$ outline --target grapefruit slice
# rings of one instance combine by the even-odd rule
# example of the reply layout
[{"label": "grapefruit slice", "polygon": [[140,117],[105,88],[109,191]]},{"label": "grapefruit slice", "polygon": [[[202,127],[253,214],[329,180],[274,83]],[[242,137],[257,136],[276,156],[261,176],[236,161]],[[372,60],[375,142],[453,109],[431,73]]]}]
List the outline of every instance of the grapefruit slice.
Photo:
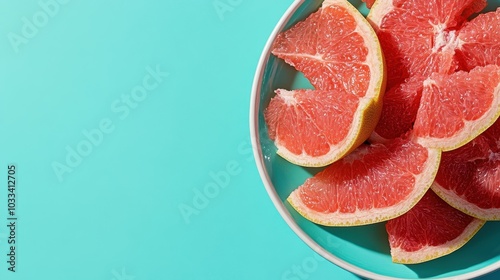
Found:
[{"label": "grapefruit slice", "polygon": [[276,90],[277,94],[270,102],[264,113],[270,137],[276,145],[278,154],[292,163],[303,166],[325,166],[341,158],[361,144],[369,137],[379,118],[382,105],[380,94],[385,89],[385,75],[384,62],[378,40],[374,31],[358,10],[345,0],[326,0],[320,9],[288,30],[278,35],[273,45],[272,53],[303,73],[314,86],[316,90]]},{"label": "grapefruit slice", "polygon": [[457,58],[460,62],[461,68],[465,70],[470,70],[477,66],[485,66],[491,64],[500,65],[500,7],[494,12],[490,12],[479,15],[471,21],[466,23],[459,33],[458,40]]},{"label": "grapefruit slice", "polygon": [[276,91],[277,95],[271,100],[265,111],[265,118],[268,125],[268,134],[278,148],[277,153],[292,163],[304,166],[324,166],[348,153],[356,147],[370,135],[371,131],[367,128],[375,126],[376,115],[380,114],[379,107],[370,108],[374,104],[369,100],[360,98],[342,90],[297,90],[289,91],[280,89]]},{"label": "grapefruit slice", "polygon": [[452,207],[442,200],[432,191],[428,191],[418,203],[409,211],[405,214],[401,216],[391,220],[386,223],[386,228],[389,238],[392,260],[397,263],[410,264],[422,263],[451,253],[457,250],[467,243],[480,229],[484,225],[485,221],[470,216]]},{"label": "grapefruit slice", "polygon": [[500,114],[500,66],[489,65],[484,67],[477,67],[469,72],[459,71],[450,75],[434,74],[424,82],[424,87],[414,127],[414,135],[420,138],[418,142],[427,147],[440,149],[444,151],[452,150],[464,145],[480,134],[495,122]]},{"label": "grapefruit slice", "polygon": [[346,0],[325,0],[319,10],[311,15],[303,21],[296,24],[288,30],[278,35],[273,45],[272,53],[297,69],[311,82],[315,89],[326,90],[341,88],[360,97],[364,97],[368,94],[378,93],[382,87],[384,78],[384,62],[378,38],[373,29],[360,12]]},{"label": "grapefruit slice", "polygon": [[442,159],[439,170],[432,188],[440,197],[454,207],[467,214],[483,220],[500,220],[500,120],[497,120],[494,125],[466,145],[458,149],[448,152],[442,153]]},{"label": "grapefruit slice", "polygon": [[413,207],[429,188],[433,181],[439,165],[440,157],[440,150],[426,148],[412,141],[398,138],[384,144],[380,143],[360,146],[352,153],[327,167],[322,171],[307,180],[297,189],[292,192],[287,200],[301,215],[315,223],[330,226],[349,226],[369,224],[384,221],[401,215]]},{"label": "grapefruit slice", "polygon": [[458,46],[457,31],[468,16],[483,9],[486,5],[486,1],[481,0],[438,1],[434,0],[390,0],[386,1],[376,1],[367,18],[375,29],[386,58],[387,70],[387,92],[384,98],[384,108],[381,116],[381,120],[374,130],[372,138],[381,140],[398,137],[410,130],[417,114],[414,108],[418,107],[421,92],[415,88],[415,83],[422,82],[433,73],[451,73],[457,70],[459,64],[455,55],[455,50]]}]

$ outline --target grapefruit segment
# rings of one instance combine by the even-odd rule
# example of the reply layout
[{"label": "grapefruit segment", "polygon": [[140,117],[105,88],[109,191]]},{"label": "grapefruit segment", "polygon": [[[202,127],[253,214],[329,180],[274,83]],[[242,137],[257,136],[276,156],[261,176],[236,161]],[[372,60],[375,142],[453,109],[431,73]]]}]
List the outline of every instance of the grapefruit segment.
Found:
[{"label": "grapefruit segment", "polygon": [[481,133],[494,123],[500,114],[500,66],[490,65],[483,67],[477,67],[469,72],[460,71],[450,75],[434,74],[425,81],[419,108],[414,126],[414,134],[422,145],[429,147],[441,149],[445,151],[452,150],[464,145]]},{"label": "grapefruit segment", "polygon": [[426,148],[412,141],[398,138],[381,145],[381,143],[361,146],[344,158],[332,164],[311,178],[307,179],[301,186],[290,194],[288,201],[294,208],[306,218],[316,223],[329,226],[348,226],[369,224],[388,220],[404,213],[417,203],[433,182],[440,161],[440,151]]},{"label": "grapefruit segment", "polygon": [[288,30],[278,35],[273,44],[272,53],[302,72],[314,86],[316,90],[276,90],[277,94],[270,102],[264,113],[269,135],[276,145],[278,154],[292,163],[303,166],[319,167],[327,165],[343,157],[365,141],[373,130],[379,118],[382,105],[380,94],[385,90],[385,75],[384,62],[376,34],[361,14],[347,0],[326,0],[320,9]]},{"label": "grapefruit segment", "polygon": [[441,198],[457,209],[467,214],[483,220],[500,220],[500,120],[498,120],[489,129],[463,147],[452,151],[443,153],[439,170],[432,188]]},{"label": "grapefruit segment", "polygon": [[384,68],[381,49],[376,34],[362,15],[347,0],[326,0],[318,11],[312,14],[303,21],[296,24],[288,30],[278,35],[273,45],[272,53],[294,67],[306,77],[316,89],[327,90],[340,88],[362,97],[378,91],[382,86]]},{"label": "grapefruit segment", "polygon": [[436,195],[433,191],[429,190],[417,204],[409,211],[403,215],[391,220],[386,223],[386,228],[389,238],[392,260],[397,263],[414,264],[431,260],[451,253],[457,250],[469,241],[485,223],[485,221],[472,217],[450,206]]},{"label": "grapefruit segment", "polygon": [[292,162],[302,165],[311,166],[328,164],[332,158],[337,158],[348,152],[341,148],[346,145],[346,139],[355,139],[357,131],[353,127],[358,127],[362,118],[358,109],[360,102],[364,102],[367,107],[366,100],[361,100],[357,96],[338,90],[296,90],[290,91],[278,89],[276,96],[272,98],[265,112],[265,118],[268,125],[269,136],[278,148],[277,153]]},{"label": "grapefruit segment", "polygon": [[459,40],[457,54],[457,59],[460,61],[462,69],[469,70],[477,66],[485,66],[489,64],[493,64],[500,65],[500,7],[494,12],[490,12],[479,15],[471,21],[466,23],[460,31],[458,36]]}]

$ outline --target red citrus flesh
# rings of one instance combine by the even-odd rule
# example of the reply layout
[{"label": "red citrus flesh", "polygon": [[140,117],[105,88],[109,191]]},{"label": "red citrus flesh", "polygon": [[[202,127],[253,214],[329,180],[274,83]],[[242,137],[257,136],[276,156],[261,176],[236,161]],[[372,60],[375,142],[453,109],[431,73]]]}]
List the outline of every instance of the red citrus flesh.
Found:
[{"label": "red citrus flesh", "polygon": [[[412,125],[416,115],[414,108],[418,106],[421,92],[415,83],[422,82],[434,73],[448,74],[458,70],[460,65],[465,65],[469,63],[460,60],[472,60],[472,53],[488,44],[488,40],[497,40],[499,36],[494,33],[490,37],[484,38],[479,46],[468,44],[460,45],[462,41],[458,38],[460,28],[469,16],[483,9],[486,5],[486,1],[482,0],[443,1],[411,0],[394,0],[392,1],[378,1],[372,8],[368,17],[376,31],[385,54],[388,73],[387,92],[384,98],[384,108],[381,115],[381,120],[375,129],[372,139],[389,139],[398,137],[412,129]],[[474,43],[477,38],[484,35],[478,20],[478,24],[473,24],[460,36],[469,38],[467,43]],[[463,54],[461,58],[455,53],[459,46],[463,47]],[[492,50],[491,58],[496,51]],[[488,28],[495,32],[496,28]]]},{"label": "red citrus flesh", "polygon": [[375,1],[376,0],[361,0],[366,3],[367,8],[371,8],[373,5]]},{"label": "red citrus flesh", "polygon": [[347,8],[340,5],[327,5],[311,15],[305,20],[298,23],[288,30],[278,35],[273,45],[272,53],[294,67],[306,77],[316,89],[329,90],[341,88],[360,97],[365,96],[370,86],[372,74],[367,61],[372,60],[366,41],[358,30],[360,23]]},{"label": "red citrus flesh", "polygon": [[[373,133],[369,139],[373,142],[383,142],[388,139],[393,139],[398,137],[405,133],[412,127],[416,117],[420,102],[423,85],[422,78],[419,76],[414,76],[405,82],[393,87],[389,90],[385,92],[383,99],[383,104],[381,115],[378,123],[375,129],[377,133]],[[397,120],[393,119],[397,115]]]},{"label": "red citrus flesh", "polygon": [[395,0],[377,2],[371,11],[368,17],[374,25],[382,47],[386,56],[388,71],[388,88],[401,83],[407,78],[414,75],[419,75],[425,78],[434,72],[448,73],[455,68],[453,58],[455,46],[456,31],[466,19],[463,13],[470,15],[472,11],[476,12],[485,7],[486,2],[482,0],[442,1],[427,0]]},{"label": "red citrus flesh", "polygon": [[414,135],[420,138],[420,143],[429,147],[438,148],[445,151],[454,149],[464,145],[492,125],[500,114],[500,66],[489,65],[484,67],[477,67],[469,72],[462,71],[447,75],[434,73],[431,77],[424,82],[424,87],[414,127]]},{"label": "red citrus flesh", "polygon": [[386,220],[400,215],[409,210],[422,196],[433,182],[440,159],[440,151],[425,148],[418,144],[408,140],[395,139],[383,144],[363,145],[344,158],[332,164],[325,169],[309,179],[289,196],[288,200],[295,209],[305,217],[316,223],[326,225],[343,226],[369,224]]},{"label": "red citrus flesh", "polygon": [[471,21],[466,23],[459,33],[458,37],[459,39],[457,53],[457,59],[460,63],[461,68],[465,70],[470,70],[477,66],[485,66],[489,64],[493,64],[500,65],[500,7],[495,12],[491,12],[479,15]]},{"label": "red citrus flesh", "polygon": [[276,141],[277,146],[286,147],[291,153],[299,155],[305,153],[313,157],[318,157],[327,154],[330,150],[330,146],[339,144],[346,137],[353,122],[355,113],[359,103],[359,97],[339,90],[297,90],[293,91],[277,90],[277,94],[271,101],[265,112],[265,118],[268,125],[268,130],[271,140]]},{"label": "red citrus flesh", "polygon": [[435,181],[432,186],[433,190],[443,199],[454,207],[472,216],[485,220],[500,220],[500,120],[497,120],[495,124],[482,134],[466,145],[458,149],[448,152],[443,153],[441,163]]},{"label": "red citrus flesh", "polygon": [[409,211],[403,215],[387,222],[386,227],[389,237],[389,241],[393,261],[399,263],[413,264],[419,263],[440,257],[450,253],[460,248],[484,225],[484,221],[472,217],[452,207],[438,197],[433,191],[429,190],[417,204]]}]

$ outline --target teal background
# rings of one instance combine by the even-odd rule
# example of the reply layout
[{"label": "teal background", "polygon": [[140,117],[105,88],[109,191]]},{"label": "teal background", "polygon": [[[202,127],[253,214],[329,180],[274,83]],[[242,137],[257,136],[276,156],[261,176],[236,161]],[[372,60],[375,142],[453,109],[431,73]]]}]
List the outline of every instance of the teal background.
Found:
[{"label": "teal background", "polygon": [[[248,120],[251,85],[259,56],[270,33],[292,1],[235,0],[171,1],[88,1],[66,0],[16,1],[0,0],[0,123],[2,130],[0,146],[0,172],[5,172],[0,183],[0,279],[12,280],[51,279],[155,280],[160,279],[360,279],[318,256],[293,233],[276,211],[261,182],[251,153]],[[17,261],[15,274],[7,270],[7,167],[10,163],[17,165]],[[148,67],[169,74],[159,78],[155,87],[144,94],[142,100],[127,106],[129,114],[116,110],[125,106],[125,99],[149,76]],[[82,131],[95,132],[103,121],[108,123],[108,129],[92,145]],[[86,143],[85,155],[68,166],[66,156]],[[24,19],[32,23],[38,19],[39,26],[23,35]],[[55,162],[68,167],[63,174],[54,171]],[[21,44],[12,43],[13,33],[26,38]],[[46,10],[39,3],[57,3]],[[481,279],[500,278],[499,272]],[[199,193],[210,189],[209,197]]]}]

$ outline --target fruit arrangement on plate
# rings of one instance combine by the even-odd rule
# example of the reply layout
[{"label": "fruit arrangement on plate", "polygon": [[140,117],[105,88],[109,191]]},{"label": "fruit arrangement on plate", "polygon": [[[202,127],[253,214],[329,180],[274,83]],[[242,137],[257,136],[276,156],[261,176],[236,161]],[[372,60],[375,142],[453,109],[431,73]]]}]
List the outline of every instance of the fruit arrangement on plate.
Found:
[{"label": "fruit arrangement on plate", "polygon": [[432,260],[457,250],[472,238],[486,222],[500,220],[500,74],[500,8],[493,12],[480,13],[487,4],[485,0],[426,1],[390,0],[366,1],[371,10],[366,18],[346,0],[325,0],[319,10],[278,35],[272,46],[272,54],[292,66],[309,80],[314,89],[278,89],[263,112],[269,137],[274,143],[280,156],[297,165],[324,168],[295,189],[288,197],[288,202],[306,219],[325,226],[355,226],[385,222],[393,262],[412,264]]}]

